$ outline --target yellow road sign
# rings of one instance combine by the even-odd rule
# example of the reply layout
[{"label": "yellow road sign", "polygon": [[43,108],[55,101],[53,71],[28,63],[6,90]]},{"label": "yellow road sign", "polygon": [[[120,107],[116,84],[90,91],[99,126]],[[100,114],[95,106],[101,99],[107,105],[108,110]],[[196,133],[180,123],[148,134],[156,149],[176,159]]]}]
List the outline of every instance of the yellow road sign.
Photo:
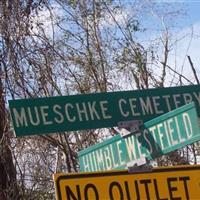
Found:
[{"label": "yellow road sign", "polygon": [[184,166],[170,167],[154,168],[153,171],[149,172],[130,173],[126,170],[113,171],[99,172],[88,173],[70,174],[54,174],[54,180],[57,200],[137,200],[156,200],[154,199],[163,200],[168,200],[172,199],[177,200],[196,200],[200,199],[200,165],[194,165],[192,166]]}]

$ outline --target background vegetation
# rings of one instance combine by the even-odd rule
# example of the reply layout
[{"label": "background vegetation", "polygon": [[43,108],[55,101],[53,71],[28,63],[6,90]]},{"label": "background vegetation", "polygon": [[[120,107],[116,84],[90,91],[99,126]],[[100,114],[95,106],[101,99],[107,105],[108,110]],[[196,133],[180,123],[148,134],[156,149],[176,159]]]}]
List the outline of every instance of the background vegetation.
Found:
[{"label": "background vegetation", "polygon": [[[184,40],[184,36],[174,37],[173,32],[174,28],[178,28],[177,19],[184,16],[184,10],[175,8],[169,4],[161,4],[145,0],[137,1],[93,0],[1,0],[0,5],[0,200],[7,200],[24,199],[31,200],[54,199],[54,190],[52,174],[58,172],[79,172],[79,167],[77,160],[77,152],[115,134],[111,126],[110,130],[105,129],[52,134],[48,135],[15,138],[8,111],[8,99],[32,98],[113,91],[132,89],[141,89],[199,83],[198,76],[191,56],[185,52],[185,61],[191,73],[183,74],[183,70],[178,70],[175,60],[169,60],[171,54],[175,55],[177,45]],[[156,160],[159,166],[193,163],[198,163],[199,145],[194,144]]]}]

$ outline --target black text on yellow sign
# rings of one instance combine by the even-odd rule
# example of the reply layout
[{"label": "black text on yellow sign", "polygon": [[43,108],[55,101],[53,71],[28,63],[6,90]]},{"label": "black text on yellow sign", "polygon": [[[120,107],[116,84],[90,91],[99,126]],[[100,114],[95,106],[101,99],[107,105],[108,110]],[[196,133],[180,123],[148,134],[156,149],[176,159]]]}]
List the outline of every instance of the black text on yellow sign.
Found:
[{"label": "black text on yellow sign", "polygon": [[127,170],[119,171],[100,172],[94,173],[68,174],[55,174],[54,177],[56,192],[57,200],[126,200],[137,200],[141,199],[150,200],[171,200],[169,199],[178,200],[188,200],[190,199],[195,200],[200,199],[200,165],[193,166],[184,166],[174,167],[156,168],[151,172],[138,173],[130,174]]}]

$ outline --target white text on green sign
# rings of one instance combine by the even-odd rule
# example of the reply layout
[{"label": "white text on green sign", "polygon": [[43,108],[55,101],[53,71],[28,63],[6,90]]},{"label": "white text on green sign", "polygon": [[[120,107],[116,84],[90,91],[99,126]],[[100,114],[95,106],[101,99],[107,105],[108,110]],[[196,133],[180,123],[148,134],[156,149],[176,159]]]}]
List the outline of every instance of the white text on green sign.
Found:
[{"label": "white text on green sign", "polygon": [[96,171],[116,169],[122,168],[126,168],[127,163],[140,159],[142,157],[146,157],[150,159],[157,157],[200,140],[200,132],[197,120],[197,116],[195,108],[193,103],[191,103],[154,119],[150,121],[145,123],[141,131],[135,134],[124,137],[117,135],[110,139],[79,152],[80,171]]},{"label": "white text on green sign", "polygon": [[139,119],[145,122],[188,103],[194,101],[196,105],[198,116],[200,116],[200,85],[194,85],[190,86],[187,86],[142,90],[115,92],[67,96],[54,97],[31,99],[13,100],[9,101],[9,105],[15,131],[17,136],[23,135],[40,134],[68,131],[84,130],[89,129],[103,128],[116,126],[119,121]]}]

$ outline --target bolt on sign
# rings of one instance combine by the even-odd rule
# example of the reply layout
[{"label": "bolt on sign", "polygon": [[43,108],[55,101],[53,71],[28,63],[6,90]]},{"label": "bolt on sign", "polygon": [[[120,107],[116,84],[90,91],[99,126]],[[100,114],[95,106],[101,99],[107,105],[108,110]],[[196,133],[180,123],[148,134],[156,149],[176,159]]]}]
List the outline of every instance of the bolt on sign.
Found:
[{"label": "bolt on sign", "polygon": [[198,116],[200,116],[200,85],[189,85],[191,86],[186,86],[163,88],[149,89],[145,90],[125,91],[81,95],[61,96],[31,99],[11,100],[9,102],[9,106],[15,132],[16,136],[20,136],[38,134],[44,134],[58,132],[103,128],[117,126],[119,121],[136,120],[142,120],[145,122],[188,103],[194,101],[196,105]]},{"label": "bolt on sign", "polygon": [[145,123],[141,130],[133,134],[128,135],[123,138],[120,134],[113,137],[79,152],[78,151],[78,156],[80,167],[80,171],[85,172],[99,171],[104,170],[119,169],[123,169],[127,168],[127,164],[141,159],[145,157],[149,159],[153,159],[162,155],[183,147],[190,144],[200,140],[200,129],[198,123],[197,115],[194,103],[190,103],[172,111],[158,117]]},{"label": "bolt on sign", "polygon": [[190,165],[188,166],[166,167],[159,168],[155,168],[150,172],[140,172],[132,174],[125,170],[113,171],[91,173],[69,174],[54,174],[54,181],[56,192],[57,200],[111,200],[118,199],[129,200],[138,199],[153,200],[157,199],[162,200],[174,199],[179,200],[195,200],[199,199],[200,195],[200,165]]}]

